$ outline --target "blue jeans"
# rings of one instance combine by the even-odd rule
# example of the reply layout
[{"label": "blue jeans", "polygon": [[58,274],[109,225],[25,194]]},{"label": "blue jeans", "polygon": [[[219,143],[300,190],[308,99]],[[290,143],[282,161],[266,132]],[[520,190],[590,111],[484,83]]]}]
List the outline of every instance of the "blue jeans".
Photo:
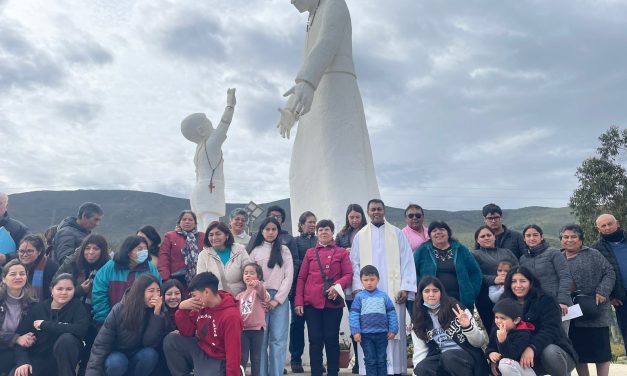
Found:
[{"label": "blue jeans", "polygon": [[104,363],[105,373],[106,376],[149,376],[153,371],[158,361],[159,356],[157,351],[151,347],[146,347],[139,351],[129,359],[123,353],[114,351],[108,355]]},{"label": "blue jeans", "polygon": [[361,333],[361,345],[364,355],[365,366],[367,375],[378,376],[387,376],[387,359],[386,355],[388,342],[387,336],[387,332],[382,333]]},{"label": "blue jeans", "polygon": [[[282,375],[286,358],[289,321],[289,300],[287,300],[280,304],[274,309],[266,313],[266,321],[267,327],[264,333],[260,366],[261,370],[260,376],[275,376]],[[276,294],[278,290],[267,289],[272,300]]]}]

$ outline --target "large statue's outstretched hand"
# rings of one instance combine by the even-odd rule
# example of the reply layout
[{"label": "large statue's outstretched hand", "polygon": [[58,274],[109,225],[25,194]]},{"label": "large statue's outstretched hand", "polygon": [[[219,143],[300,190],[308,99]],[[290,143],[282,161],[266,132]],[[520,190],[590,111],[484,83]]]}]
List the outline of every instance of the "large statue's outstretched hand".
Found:
[{"label": "large statue's outstretched hand", "polygon": [[236,89],[234,88],[229,88],[227,91],[227,106],[234,107],[236,104],[236,100],[235,93]]},{"label": "large statue's outstretched hand", "polygon": [[299,117],[307,113],[311,108],[314,96],[314,88],[311,84],[306,81],[300,81],[283,95],[285,96],[291,96],[290,100],[293,98],[292,104],[288,108],[298,117]]},{"label": "large statue's outstretched hand", "polygon": [[279,122],[276,127],[279,128],[280,135],[284,138],[290,139],[290,132],[292,128],[298,119],[288,108],[281,108],[277,110],[281,113],[281,117]]}]

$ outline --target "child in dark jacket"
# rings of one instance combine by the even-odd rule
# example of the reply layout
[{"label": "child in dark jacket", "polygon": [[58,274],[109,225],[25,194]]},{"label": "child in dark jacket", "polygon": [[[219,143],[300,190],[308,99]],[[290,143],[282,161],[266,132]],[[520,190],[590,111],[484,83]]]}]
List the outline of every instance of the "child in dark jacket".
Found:
[{"label": "child in dark jacket", "polygon": [[522,368],[518,361],[524,351],[529,345],[531,341],[531,332],[535,330],[533,324],[522,321],[523,309],[521,305],[512,299],[507,298],[503,298],[496,303],[493,309],[495,316],[495,325],[490,333],[489,342],[486,352],[490,360],[493,374],[497,376],[496,367],[502,376],[535,376],[536,374],[532,368]]}]

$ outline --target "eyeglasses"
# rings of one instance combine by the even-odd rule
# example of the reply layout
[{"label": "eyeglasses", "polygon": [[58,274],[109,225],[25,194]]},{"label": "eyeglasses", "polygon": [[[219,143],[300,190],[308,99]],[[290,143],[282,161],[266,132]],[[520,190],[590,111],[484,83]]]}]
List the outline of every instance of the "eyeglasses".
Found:
[{"label": "eyeglasses", "polygon": [[501,219],[501,216],[486,216],[485,219],[486,221],[495,222]]},{"label": "eyeglasses", "polygon": [[409,213],[408,215],[407,213],[407,218],[411,219],[415,219],[414,218],[418,219],[422,218],[422,214],[418,213]]},{"label": "eyeglasses", "polygon": [[31,255],[35,253],[37,251],[33,249],[27,249],[25,250],[18,250],[18,253],[21,255]]}]

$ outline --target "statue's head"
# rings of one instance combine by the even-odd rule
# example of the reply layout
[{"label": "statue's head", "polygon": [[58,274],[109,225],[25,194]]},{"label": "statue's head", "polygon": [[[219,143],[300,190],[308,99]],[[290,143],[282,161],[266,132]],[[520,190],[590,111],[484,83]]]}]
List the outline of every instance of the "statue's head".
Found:
[{"label": "statue's head", "polygon": [[317,6],[320,0],[291,0],[291,4],[301,13],[308,11],[310,12],[314,10]]},{"label": "statue's head", "polygon": [[211,122],[204,113],[195,113],[187,116],[181,123],[181,131],[184,137],[189,140],[193,142],[198,143],[205,139],[210,135],[213,130],[213,127]]}]

